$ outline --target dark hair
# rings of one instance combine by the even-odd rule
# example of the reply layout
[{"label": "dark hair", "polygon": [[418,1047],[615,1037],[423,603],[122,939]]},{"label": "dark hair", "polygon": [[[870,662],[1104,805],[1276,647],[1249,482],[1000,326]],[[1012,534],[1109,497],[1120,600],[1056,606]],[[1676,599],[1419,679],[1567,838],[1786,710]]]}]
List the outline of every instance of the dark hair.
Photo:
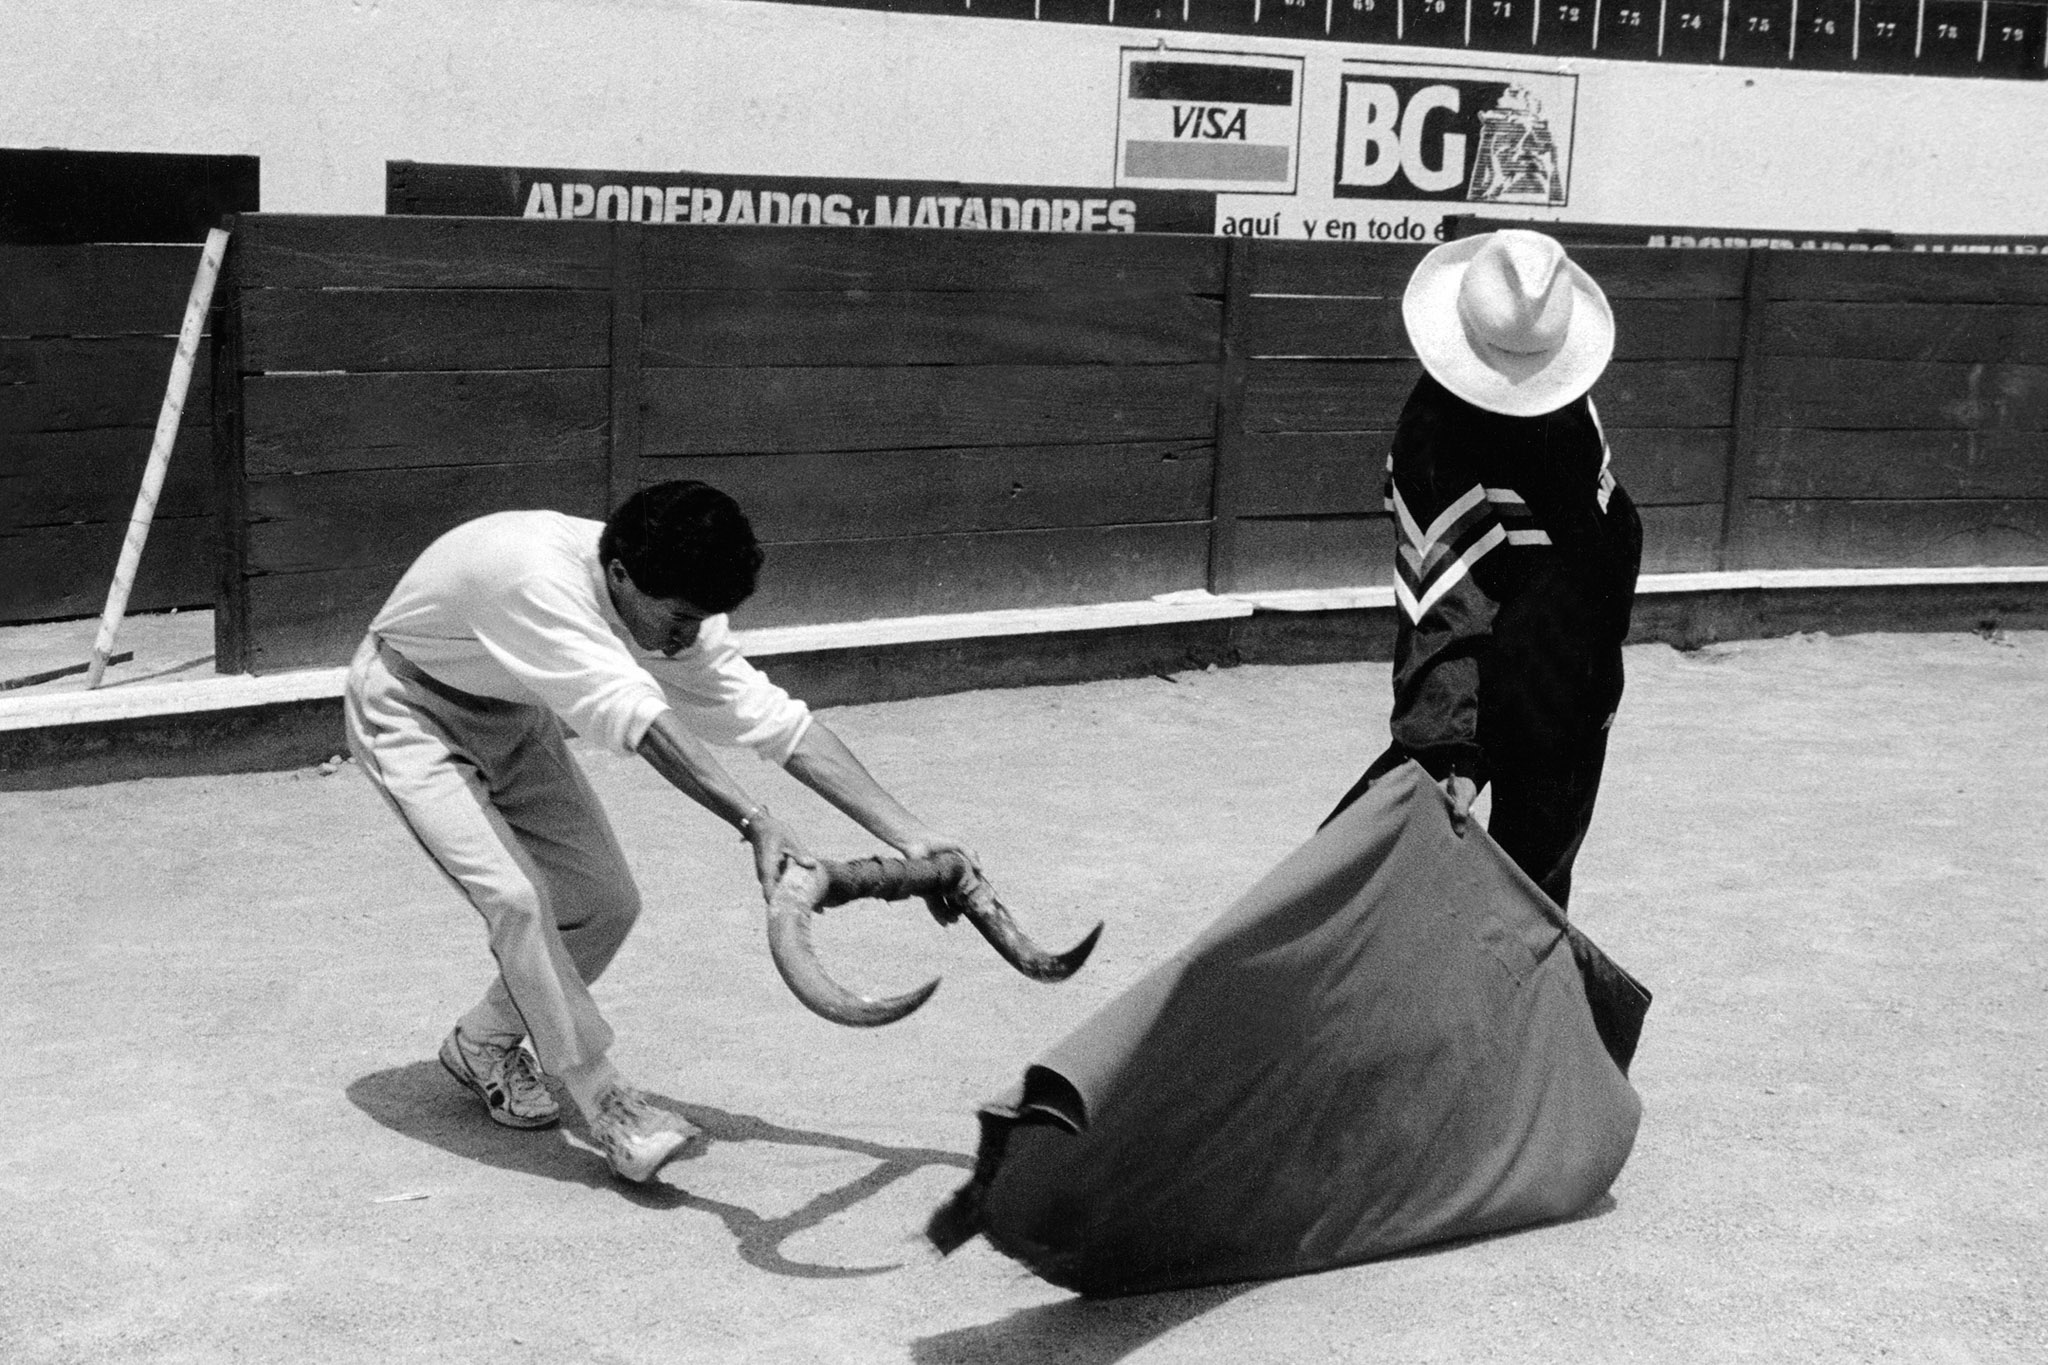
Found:
[{"label": "dark hair", "polygon": [[675,480],[652,485],[633,494],[609,516],[597,547],[602,565],[619,560],[635,586],[647,595],[664,599],[681,598],[711,613],[730,612],[752,595],[765,556],[744,513],[727,494],[696,480]]}]

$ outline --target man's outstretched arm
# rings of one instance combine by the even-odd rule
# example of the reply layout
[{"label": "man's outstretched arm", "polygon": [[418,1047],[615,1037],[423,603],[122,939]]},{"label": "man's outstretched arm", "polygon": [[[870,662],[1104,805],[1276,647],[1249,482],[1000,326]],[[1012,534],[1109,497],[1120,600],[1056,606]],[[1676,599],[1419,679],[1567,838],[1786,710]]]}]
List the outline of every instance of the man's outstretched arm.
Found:
[{"label": "man's outstretched arm", "polygon": [[775,884],[786,858],[809,866],[815,862],[796,837],[792,828],[749,795],[719,762],[708,746],[685,729],[672,710],[664,710],[657,715],[638,744],[638,753],[679,791],[740,831],[753,850],[758,878],[766,896]]},{"label": "man's outstretched arm", "polygon": [[877,837],[910,857],[924,856],[944,850],[957,850],[973,863],[974,855],[956,840],[935,831],[913,815],[874,779],[836,732],[814,717],[785,765],[787,771]]}]

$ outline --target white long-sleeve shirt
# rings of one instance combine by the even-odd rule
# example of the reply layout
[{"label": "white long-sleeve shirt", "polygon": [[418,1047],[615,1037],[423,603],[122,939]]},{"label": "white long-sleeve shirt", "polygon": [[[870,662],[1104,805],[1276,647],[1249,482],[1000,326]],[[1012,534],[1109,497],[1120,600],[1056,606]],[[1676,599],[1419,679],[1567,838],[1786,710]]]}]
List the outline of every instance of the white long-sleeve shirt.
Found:
[{"label": "white long-sleeve shirt", "polygon": [[809,710],[742,657],[724,614],[705,618],[694,643],[671,659],[638,648],[613,607],[597,551],[603,523],[549,511],[515,511],[487,515],[452,529],[430,545],[406,571],[369,630],[432,678],[472,695],[548,706],[579,734],[616,751],[632,754],[657,715],[673,708],[687,727],[711,743],[748,747],[773,763],[787,762],[811,722]]}]

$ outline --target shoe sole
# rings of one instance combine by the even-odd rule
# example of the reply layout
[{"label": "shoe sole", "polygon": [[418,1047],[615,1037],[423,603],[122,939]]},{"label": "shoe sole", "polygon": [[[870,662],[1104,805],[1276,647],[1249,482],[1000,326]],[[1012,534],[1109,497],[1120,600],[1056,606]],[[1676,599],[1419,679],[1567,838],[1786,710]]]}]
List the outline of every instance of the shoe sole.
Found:
[{"label": "shoe sole", "polygon": [[560,1120],[560,1112],[538,1119],[524,1119],[492,1104],[487,1088],[470,1073],[466,1066],[459,1069],[456,1063],[450,1061],[445,1043],[437,1058],[450,1076],[483,1103],[489,1118],[498,1125],[522,1131],[530,1131],[556,1126]]},{"label": "shoe sole", "polygon": [[674,1161],[700,1132],[694,1128],[691,1132],[680,1134],[676,1143],[664,1152],[640,1174],[634,1174],[621,1168],[607,1157],[607,1163],[617,1177],[630,1183],[641,1184],[652,1182],[657,1174],[667,1165]]}]

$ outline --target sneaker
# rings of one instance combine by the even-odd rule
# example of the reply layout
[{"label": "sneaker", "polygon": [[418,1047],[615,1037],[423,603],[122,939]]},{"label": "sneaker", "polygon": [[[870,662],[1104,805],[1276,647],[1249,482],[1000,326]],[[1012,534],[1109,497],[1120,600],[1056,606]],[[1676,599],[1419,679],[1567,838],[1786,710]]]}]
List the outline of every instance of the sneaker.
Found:
[{"label": "sneaker", "polygon": [[510,1046],[474,1041],[461,1033],[459,1026],[450,1033],[440,1048],[439,1060],[452,1077],[482,1100],[491,1119],[500,1125],[524,1130],[551,1126],[559,1120],[561,1109],[545,1086],[526,1048],[516,1043]]},{"label": "sneaker", "polygon": [[701,1131],[694,1125],[653,1105],[639,1092],[615,1083],[598,1096],[595,1115],[590,1125],[591,1134],[604,1153],[613,1171],[622,1178],[640,1184],[648,1181]]}]

